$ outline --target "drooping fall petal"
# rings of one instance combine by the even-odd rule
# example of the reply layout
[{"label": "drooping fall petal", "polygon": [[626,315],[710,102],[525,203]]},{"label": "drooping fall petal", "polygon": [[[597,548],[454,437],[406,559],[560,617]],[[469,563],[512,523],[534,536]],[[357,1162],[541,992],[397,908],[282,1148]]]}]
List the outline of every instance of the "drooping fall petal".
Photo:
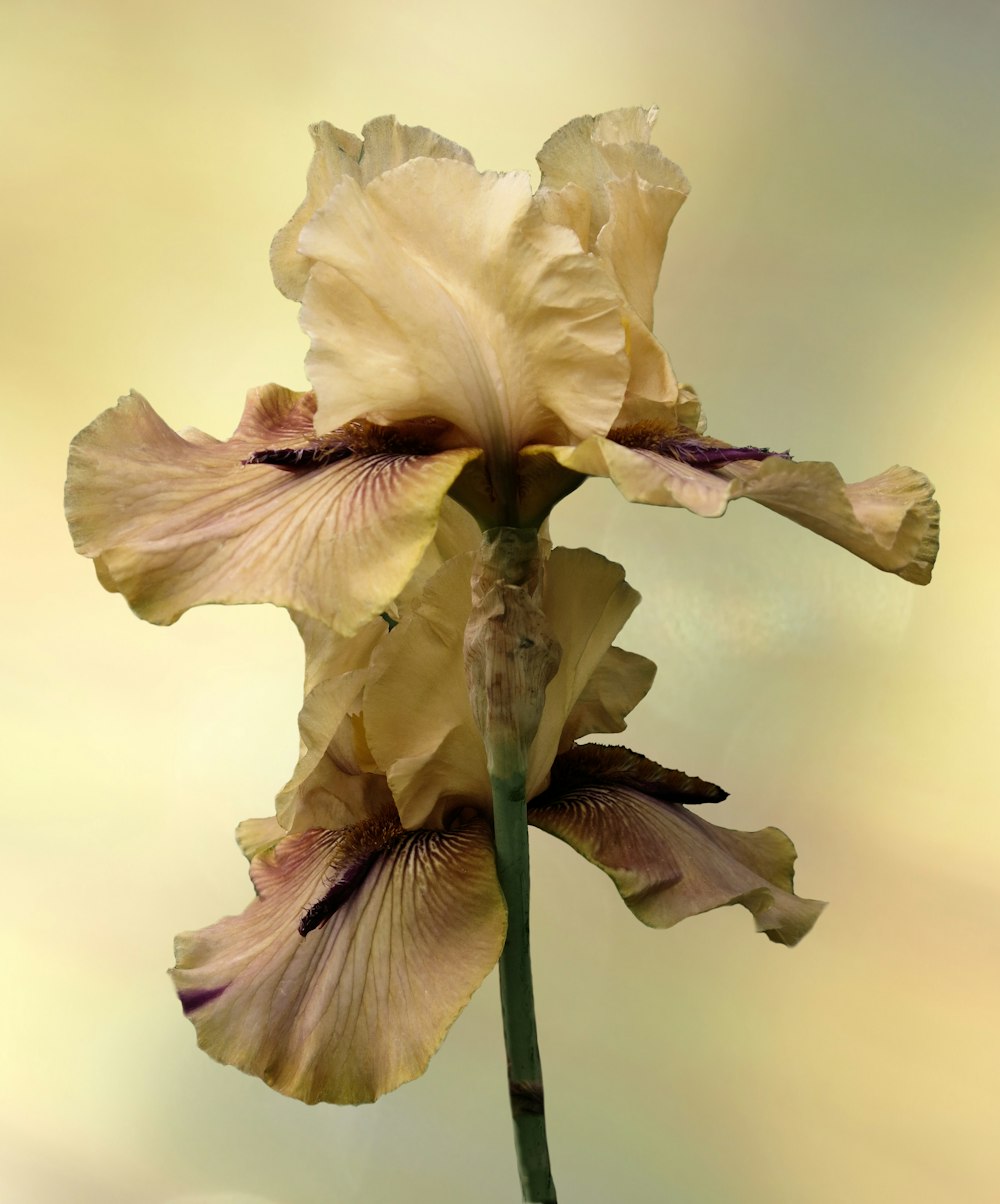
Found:
[{"label": "drooping fall petal", "polygon": [[434,415],[450,422],[474,444],[502,461],[528,442],[561,442],[559,431],[578,437],[607,430],[619,410],[628,372],[617,292],[606,274],[569,231],[545,221],[534,205],[527,175],[484,173],[455,160],[414,159],[377,177],[367,188],[345,179],[301,232],[299,249],[315,261],[303,297],[301,321],[312,342],[306,368],[318,396],[318,429],[329,430],[362,415],[377,423]]},{"label": "drooping fall petal", "polygon": [[250,392],[242,421],[231,439],[223,443],[199,433],[184,437],[171,430],[140,395],[130,394],[79,434],[71,447],[66,497],[67,514],[78,551],[96,560],[99,577],[106,588],[123,593],[141,618],[168,625],[190,607],[204,603],[269,602],[299,610],[349,634],[391,602],[409,581],[434,535],[444,495],[464,465],[479,454],[474,448],[426,454],[348,454],[312,471],[291,471],[266,463],[244,464],[245,459],[262,449],[307,446],[313,438],[313,398],[272,385]]},{"label": "drooping fall petal", "polygon": [[402,833],[388,820],[381,832],[361,827],[339,832],[315,830],[286,838],[254,859],[250,873],[259,897],[241,914],[177,938],[173,980],[185,1011],[196,1027],[199,1045],[215,1059],[260,1077],[276,1090],[307,1102],[366,1103],[421,1074],[450,1026],[498,958],[507,928],[488,825],[480,822],[451,832]]},{"label": "drooping fall petal", "polygon": [[818,901],[800,898],[792,892],[795,851],[791,841],[775,827],[747,833],[715,826],[681,804],[718,801],[723,793],[709,784],[660,767],[623,749],[583,744],[555,764],[550,791],[529,805],[529,822],[567,842],[611,877],[627,905],[640,920],[653,927],[670,927],[685,918],[726,905],[741,904],[754,915],[757,928],[778,944],[794,945],[809,931],[824,905]]},{"label": "drooping fall petal", "polygon": [[552,448],[552,455],[567,468],[590,475],[609,477],[629,501],[684,508],[705,518],[723,515],[731,499],[748,497],[829,539],[877,567],[920,585],[929,582],[938,547],[939,511],[929,479],[913,469],[897,466],[865,481],[847,485],[834,465],[822,462],[798,462],[776,456],[761,460],[747,460],[706,468],[645,448],[624,446],[607,438],[593,437],[574,447]]},{"label": "drooping fall petal", "polygon": [[756,466],[742,463],[725,466],[722,472],[737,481],[740,495],[754,500],[834,542],[877,567],[918,585],[929,583],[938,548],[940,506],[933,498],[934,487],[925,475],[910,468],[898,465],[862,482],[846,484],[837,469],[830,463],[800,463],[772,458]]}]

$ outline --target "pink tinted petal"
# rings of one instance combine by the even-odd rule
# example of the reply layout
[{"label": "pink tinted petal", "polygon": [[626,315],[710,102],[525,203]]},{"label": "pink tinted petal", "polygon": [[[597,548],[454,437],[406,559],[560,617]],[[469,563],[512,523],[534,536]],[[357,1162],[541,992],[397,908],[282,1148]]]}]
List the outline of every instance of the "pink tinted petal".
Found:
[{"label": "pink tinted petal", "polygon": [[170,429],[138,394],[131,394],[80,433],[71,447],[65,506],[78,551],[96,560],[102,585],[124,594],[137,614],[155,623],[171,624],[189,607],[205,603],[270,602],[304,612],[349,635],[394,600],[414,572],[433,537],[444,494],[475,451],[456,450],[427,455],[353,454],[314,471],[288,471],[270,464],[243,464],[246,457],[261,449],[308,444],[312,434],[313,398],[271,385],[250,393],[241,426],[228,442],[184,438]]},{"label": "pink tinted petal", "polygon": [[241,914],[177,938],[173,980],[185,1010],[197,1030],[199,1045],[217,1060],[258,1076],[278,1091],[307,1102],[366,1103],[421,1074],[449,1028],[499,956],[507,928],[488,826],[480,824],[451,832],[394,834],[362,828],[338,832],[316,830],[288,837],[253,861],[251,873],[259,897]]},{"label": "pink tinted petal", "polygon": [[[680,804],[684,802],[712,801],[711,786],[643,760],[637,768],[626,749],[600,750],[607,763],[595,769],[593,782],[587,783],[583,772],[576,773],[560,788],[557,780],[547,794],[529,806],[529,822],[567,842],[611,877],[627,905],[640,920],[653,927],[669,927],[690,916],[738,902],[754,915],[757,928],[777,943],[794,945],[809,931],[824,906],[818,901],[800,898],[792,893],[794,845],[775,827],[748,833],[715,826]],[[592,759],[599,746],[582,746],[569,756],[584,752]]]}]

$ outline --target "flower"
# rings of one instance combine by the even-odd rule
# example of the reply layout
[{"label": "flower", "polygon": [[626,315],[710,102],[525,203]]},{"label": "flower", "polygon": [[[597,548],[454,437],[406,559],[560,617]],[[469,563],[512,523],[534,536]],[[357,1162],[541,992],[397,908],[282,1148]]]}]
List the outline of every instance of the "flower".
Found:
[{"label": "flower", "polygon": [[718,517],[733,498],[751,498],[910,582],[927,583],[937,550],[938,508],[926,477],[899,465],[857,484],[846,484],[835,468],[706,437],[695,393],[678,385],[666,354],[651,333],[653,297],[670,223],[689,190],[684,175],[649,142],[655,110],[628,109],[570,121],[540,151],[541,187],[533,193],[526,173],[478,172],[466,150],[428,130],[379,117],[357,138],[323,122],[312,129],[315,146],[306,199],[272,243],[272,266],[277,286],[301,305],[301,323],[311,341],[305,364],[313,391],[299,394],[271,385],[250,392],[242,422],[225,443],[196,432],[179,437],[133,392],[73,441],[67,487],[67,510],[77,549],[95,559],[102,584],[121,593],[144,619],[167,624],[198,603],[271,601],[352,633],[400,594],[433,539],[446,494],[458,499],[483,526],[539,526],[555,502],[590,476],[608,476],[628,499]]},{"label": "flower", "polygon": [[[368,1102],[422,1073],[455,1018],[499,958],[506,932],[506,912],[494,865],[490,794],[483,747],[473,720],[462,670],[462,632],[468,618],[471,554],[461,554],[440,567],[391,632],[378,619],[347,641],[308,618],[299,620],[307,649],[306,696],[300,719],[302,749],[298,767],[279,797],[277,817],[243,823],[238,834],[258,896],[243,913],[177,939],[174,983],[203,1049],[217,1059],[259,1076],[280,1091],[308,1102]],[[744,905],[772,940],[792,945],[809,930],[823,905],[792,894],[793,845],[774,828],[748,833],[713,826],[685,805],[720,802],[726,793],[710,783],[665,769],[624,748],[575,742],[594,731],[618,731],[653,679],[652,662],[612,645],[638,600],[619,567],[590,551],[555,549],[548,563],[543,606],[564,654],[550,686],[528,773],[529,822],[562,839],[609,874],[629,907],[643,922],[659,928],[727,903]]]}]

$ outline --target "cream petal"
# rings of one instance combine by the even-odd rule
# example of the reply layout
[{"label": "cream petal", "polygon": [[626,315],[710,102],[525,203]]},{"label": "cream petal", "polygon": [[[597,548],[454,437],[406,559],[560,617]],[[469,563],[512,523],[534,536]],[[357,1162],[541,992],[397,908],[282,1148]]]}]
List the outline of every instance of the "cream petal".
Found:
[{"label": "cream petal", "polygon": [[574,447],[551,448],[552,455],[567,468],[593,476],[609,477],[628,501],[685,508],[703,517],[716,517],[724,513],[730,499],[735,494],[734,483],[718,474],[646,449],[625,447],[607,439],[593,437]]},{"label": "cream petal", "polygon": [[[472,555],[464,555],[448,563],[429,583],[418,605],[374,652],[363,704],[366,732],[375,761],[385,771],[404,827],[444,827],[449,811],[466,804],[488,811],[491,796],[485,754],[468,699],[463,657],[463,636],[471,608],[470,583]],[[588,550],[556,548],[546,564],[543,607],[563,652],[559,670],[548,686],[542,718],[529,758],[528,796],[543,788],[565,728],[594,731],[605,718],[614,730],[622,730],[625,714],[639,701],[651,682],[652,663],[610,647],[640,598],[625,582],[623,568]]]},{"label": "cream petal", "polygon": [[[498,959],[507,925],[488,826],[481,823],[457,831],[398,834],[372,856],[354,829],[343,832],[312,831],[288,838],[253,862],[251,874],[259,897],[239,916],[225,918],[207,929],[178,936],[173,980],[185,1011],[196,1027],[199,1046],[217,1060],[258,1076],[278,1091],[307,1102],[366,1103],[420,1075],[456,1017]],[[324,922],[316,916],[316,905],[339,881],[346,884],[341,903]],[[311,913],[317,926],[299,935]]]},{"label": "cream petal", "polygon": [[363,689],[368,673],[367,666],[321,682],[306,697],[299,715],[300,756],[292,776],[276,797],[277,819],[288,832],[300,832],[319,827],[332,829],[347,827],[393,808],[393,799],[383,774],[371,771],[366,764],[367,747],[360,715]]},{"label": "cream petal", "polygon": [[610,477],[629,501],[684,508],[704,517],[719,517],[733,498],[748,497],[849,550],[874,566],[920,585],[929,582],[939,541],[939,504],[933,500],[933,486],[923,474],[897,465],[866,481],[847,485],[833,464],[822,462],[797,462],[774,456],[761,460],[730,462],[711,471],[647,449],[626,447],[596,436],[575,447],[551,448],[551,455],[563,466],[589,475]]},{"label": "cream petal", "polygon": [[[529,798],[543,789],[567,723],[597,718],[599,707],[597,692],[603,688],[609,696],[603,700],[612,713],[619,704],[630,708],[646,693],[642,686],[648,679],[648,665],[607,656],[614,640],[641,599],[637,591],[627,584],[623,567],[587,549],[554,548],[546,566],[543,608],[562,651],[558,671],[546,689],[545,704],[538,730],[529,755],[527,789]],[[616,732],[624,728],[624,714],[615,717]],[[575,711],[585,693],[584,712]]]},{"label": "cream petal", "polygon": [[560,189],[571,183],[582,187],[591,198],[591,219],[588,239],[583,245],[593,250],[600,232],[610,218],[612,203],[608,188],[609,182],[635,173],[642,182],[679,193],[678,205],[690,188],[682,171],[650,143],[651,132],[658,113],[658,109],[626,108],[598,115],[577,118],[563,126],[550,137],[536,157],[542,174],[542,188]]},{"label": "cream petal", "polygon": [[615,733],[625,730],[627,716],[649,691],[656,673],[656,663],[643,656],[612,646],[602,657],[565,721],[560,737],[558,751],[565,752],[578,740],[593,733]]},{"label": "cream petal", "polygon": [[304,694],[308,695],[320,684],[354,671],[367,668],[374,647],[387,632],[387,624],[381,616],[370,621],[359,629],[355,635],[348,637],[340,636],[325,622],[293,610],[289,613],[303,641],[304,649]]},{"label": "cream petal", "polygon": [[449,802],[489,808],[490,788],[484,748],[469,703],[463,659],[464,630],[471,610],[470,584],[473,556],[468,552],[451,560],[429,581],[416,608],[404,616],[389,638],[382,642],[373,655],[363,702],[365,729],[373,757],[386,774],[404,827],[443,826]]},{"label": "cream petal", "polygon": [[318,428],[327,431],[363,414],[376,423],[431,415],[451,421],[473,443],[503,460],[527,442],[561,442],[560,430],[578,437],[608,428],[621,405],[628,369],[616,290],[594,257],[583,254],[571,232],[547,223],[533,204],[528,178],[521,174],[480,174],[466,163],[417,158],[377,178],[365,190],[347,180],[303,231],[300,248],[317,261],[304,294],[301,321],[312,341],[306,367],[318,395]]},{"label": "cream petal", "polygon": [[433,537],[444,495],[475,450],[459,449],[424,456],[379,454],[350,456],[319,469],[297,473],[266,464],[243,465],[242,460],[256,450],[306,443],[312,434],[312,397],[272,386],[250,392],[243,421],[227,443],[185,439],[170,429],[140,396],[134,393],[100,416],[73,441],[66,492],[67,514],[78,551],[96,560],[102,584],[124,594],[137,614],[155,623],[171,624],[189,607],[204,603],[270,602],[310,614],[348,635],[387,607],[406,585]]},{"label": "cream petal", "polygon": [[365,187],[381,174],[418,157],[451,159],[473,165],[473,158],[468,150],[425,127],[412,127],[400,124],[393,115],[375,118],[363,127],[363,153],[360,160],[360,180]]},{"label": "cream petal", "polygon": [[312,261],[298,251],[298,240],[303,227],[328,198],[344,177],[360,179],[359,160],[363,144],[357,136],[336,128],[326,121],[308,127],[314,143],[314,153],[307,175],[307,195],[288,223],[277,232],[271,243],[270,262],[275,285],[289,299],[300,302]]},{"label": "cream petal", "polygon": [[623,294],[646,328],[651,328],[653,321],[653,303],[670,226],[686,195],[676,189],[648,184],[633,171],[623,179],[608,180],[607,186],[610,214],[596,241],[596,252],[608,265]]},{"label": "cream petal", "polygon": [[873,478],[847,485],[832,463],[788,461],[774,458],[755,464],[744,462],[727,465],[721,472],[738,483],[739,495],[749,497],[832,541],[884,571],[891,572],[914,584],[929,583],[939,544],[939,504],[933,499],[934,487],[925,475],[907,467],[895,465]]},{"label": "cream petal", "polygon": [[236,840],[241,851],[249,861],[270,850],[289,834],[275,816],[264,818],[248,819],[241,822],[236,829]]},{"label": "cream petal", "polygon": [[665,351],[652,334],[653,302],[670,225],[690,188],[681,170],[648,143],[656,110],[628,109],[575,120],[553,135],[538,157],[543,176],[538,201],[547,219],[572,229],[584,247],[595,252],[616,284],[623,299],[631,372],[628,393],[669,408],[666,417],[676,420],[677,382]]},{"label": "cream petal", "polygon": [[[755,832],[734,831],[714,825],[683,807],[682,802],[711,801],[704,783],[659,767],[643,760],[638,772],[628,764],[629,750],[607,749],[608,762],[591,783],[577,781],[584,773],[572,773],[562,790],[559,784],[559,766],[553,772],[553,788],[529,806],[529,822],[565,841],[611,877],[627,905],[640,920],[653,927],[669,927],[690,916],[739,902],[754,915],[757,928],[778,944],[794,945],[809,931],[825,904],[792,893],[792,867],[796,854],[790,839],[774,827]],[[615,782],[615,761],[621,762],[621,781]],[[587,750],[593,762],[595,746],[582,746],[576,753]]]}]

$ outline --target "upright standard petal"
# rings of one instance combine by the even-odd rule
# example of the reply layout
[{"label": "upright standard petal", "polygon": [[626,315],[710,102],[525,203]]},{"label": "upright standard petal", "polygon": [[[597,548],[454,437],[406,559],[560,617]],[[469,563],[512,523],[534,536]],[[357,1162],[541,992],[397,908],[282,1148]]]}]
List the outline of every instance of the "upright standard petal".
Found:
[{"label": "upright standard petal", "polygon": [[710,784],[661,767],[625,749],[585,744],[556,760],[549,790],[529,805],[529,822],[567,842],[611,877],[627,905],[640,920],[653,927],[670,927],[684,918],[726,905],[741,904],[754,915],[757,928],[775,942],[793,946],[809,931],[825,904],[797,896],[792,892],[795,850],[790,840],[775,827],[748,833],[718,827],[687,810],[683,804],[719,802],[726,794]]},{"label": "upright standard petal", "polygon": [[[107,589],[123,593],[137,614],[155,623],[172,624],[187,608],[204,603],[270,602],[306,613],[349,635],[392,602],[413,575],[434,535],[442,500],[463,466],[480,453],[472,448],[425,453],[382,451],[362,434],[354,445],[350,434],[317,445],[313,426],[314,398],[272,385],[250,391],[242,422],[225,444],[200,434],[182,437],[168,427],[142,397],[132,393],[79,434],[71,447],[66,496],[67,513],[77,550],[97,561],[98,575]],[[273,462],[245,462],[267,448],[283,448]],[[308,467],[288,472],[285,461],[297,459]]]},{"label": "upright standard petal", "polygon": [[271,247],[271,267],[276,286],[290,299],[300,301],[313,261],[299,250],[298,243],[302,229],[317,210],[323,207],[341,181],[347,176],[366,185],[383,172],[416,157],[449,158],[472,163],[472,158],[467,150],[426,128],[401,125],[393,116],[385,116],[367,122],[360,138],[337,128],[325,121],[309,127],[316,148],[307,176],[307,196],[288,223],[275,235]]},{"label": "upright standard petal", "polygon": [[528,442],[560,442],[559,431],[578,437],[607,430],[620,408],[628,372],[618,294],[606,274],[569,231],[547,223],[534,206],[527,175],[478,173],[469,164],[448,160],[415,159],[379,176],[366,188],[346,180],[302,232],[300,249],[316,261],[303,296],[302,325],[312,340],[306,367],[318,397],[318,427],[329,430],[361,415],[381,424],[431,415],[447,420],[495,461],[505,462]]},{"label": "upright standard petal", "polygon": [[628,393],[674,413],[678,400],[678,385],[664,349],[652,335],[654,294],[660,278],[661,265],[671,224],[690,189],[683,172],[649,142],[657,110],[634,108],[574,119],[551,136],[537,156],[542,173],[540,200],[549,219],[573,228],[585,249],[593,251],[617,285],[624,301],[631,369]]},{"label": "upright standard petal", "polygon": [[365,1103],[420,1075],[450,1026],[499,957],[506,931],[505,909],[496,877],[490,827],[481,821],[452,832],[403,832],[388,818],[337,832],[315,830],[286,838],[254,858],[250,872],[258,897],[241,916],[229,917],[204,930],[178,936],[172,977],[183,1007],[196,1028],[199,1045],[215,1059],[258,1076],[277,1090],[306,1102]]}]

